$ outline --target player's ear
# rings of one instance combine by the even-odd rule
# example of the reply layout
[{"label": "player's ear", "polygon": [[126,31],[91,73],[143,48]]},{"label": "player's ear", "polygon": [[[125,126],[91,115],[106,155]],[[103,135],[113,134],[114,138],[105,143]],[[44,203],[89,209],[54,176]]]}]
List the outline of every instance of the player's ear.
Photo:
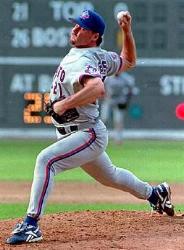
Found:
[{"label": "player's ear", "polygon": [[97,41],[99,37],[99,33],[94,33],[93,36],[92,40],[93,38],[93,41]]}]

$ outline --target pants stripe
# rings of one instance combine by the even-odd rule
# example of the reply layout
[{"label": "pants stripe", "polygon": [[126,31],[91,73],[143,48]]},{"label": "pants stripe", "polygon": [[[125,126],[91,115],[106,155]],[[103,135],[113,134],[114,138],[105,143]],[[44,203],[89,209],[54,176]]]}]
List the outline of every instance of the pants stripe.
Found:
[{"label": "pants stripe", "polygon": [[46,175],[44,184],[43,189],[41,193],[41,194],[38,205],[38,210],[35,216],[37,218],[38,218],[41,212],[45,195],[49,184],[50,177],[50,173],[52,164],[58,161],[65,159],[74,155],[85,149],[91,145],[96,139],[96,135],[94,129],[89,129],[89,132],[91,135],[90,139],[86,142],[80,146],[73,150],[63,155],[60,155],[54,158],[49,161],[46,167]]}]

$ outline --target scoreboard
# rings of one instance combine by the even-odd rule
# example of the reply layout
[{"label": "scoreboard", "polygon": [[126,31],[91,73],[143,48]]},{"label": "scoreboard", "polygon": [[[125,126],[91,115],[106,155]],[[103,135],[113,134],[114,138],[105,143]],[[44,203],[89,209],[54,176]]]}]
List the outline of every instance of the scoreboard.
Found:
[{"label": "scoreboard", "polygon": [[72,25],[68,22],[68,18],[77,16],[81,13],[83,9],[91,9],[96,10],[103,15],[106,22],[106,29],[104,37],[103,48],[114,51],[119,53],[122,42],[116,19],[117,12],[121,10],[129,10],[133,18],[133,31],[136,42],[138,59],[136,68],[129,72],[135,79],[134,94],[128,111],[125,120],[126,128],[147,129],[183,129],[183,123],[175,118],[175,109],[176,105],[184,100],[184,75],[183,71],[184,63],[184,2],[177,0],[140,0],[142,1],[133,0],[125,1],[111,0],[95,1],[97,0],[83,1],[41,0],[0,0],[0,24],[1,28],[0,43],[0,128],[32,128],[36,127],[45,128],[52,125],[49,117],[43,111],[44,104],[48,99],[48,95],[54,73],[62,57],[67,53],[70,48],[68,41]]}]

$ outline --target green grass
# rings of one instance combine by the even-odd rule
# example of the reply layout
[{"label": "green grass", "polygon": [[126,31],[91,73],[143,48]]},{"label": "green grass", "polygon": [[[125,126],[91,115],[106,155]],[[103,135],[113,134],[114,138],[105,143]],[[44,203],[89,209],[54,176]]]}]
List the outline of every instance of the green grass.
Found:
[{"label": "green grass", "polygon": [[170,182],[183,182],[184,174],[183,161],[184,163],[184,142],[180,141],[148,141],[140,140],[138,141],[128,141],[120,148],[111,144],[107,151],[112,157],[114,164],[126,168],[135,173],[139,177],[144,180],[152,182],[159,182],[164,180],[164,179]]},{"label": "green grass", "polygon": [[[96,211],[109,210],[119,210],[140,211],[151,211],[149,206],[146,202],[145,204],[48,204],[46,210],[45,209],[45,214],[55,213],[66,212],[77,211],[92,210]],[[26,204],[1,204],[0,202],[0,220],[11,219],[22,217],[24,217],[26,212],[27,206]],[[184,211],[184,205],[179,205],[175,206],[175,213],[179,212]]]},{"label": "green grass", "polygon": [[[184,170],[183,166],[184,158],[184,142],[180,141],[138,140],[125,140],[122,146],[118,146],[110,143],[107,149],[107,151],[112,160],[115,165],[125,168],[133,172],[140,178],[149,182],[154,182],[169,181],[170,183],[183,182],[184,178]],[[0,140],[0,181],[31,181],[33,176],[35,160],[38,153],[44,148],[51,144],[52,140]],[[46,213],[54,213],[68,211],[93,210],[145,210],[149,211],[149,206],[146,202],[145,205],[134,204],[125,205],[127,204],[49,204],[46,208]],[[5,219],[22,217],[26,214],[27,204],[0,204],[0,219]],[[79,168],[77,168],[72,170],[64,172],[56,177],[56,181],[92,181],[92,179]],[[176,211],[184,211],[184,205],[176,205]]]},{"label": "green grass", "polygon": [[[66,212],[73,211],[94,210],[98,211],[99,210],[145,210],[149,211],[150,209],[148,205],[140,204],[132,204],[134,205],[128,204],[49,204],[46,209],[45,214],[53,213]],[[5,219],[11,219],[25,216],[27,205],[25,204],[0,204],[0,220]]]},{"label": "green grass", "polygon": [[[126,140],[122,146],[118,146],[110,143],[107,151],[113,162],[117,166],[125,168],[133,172],[141,179],[151,182],[159,182],[165,180],[172,183],[177,182],[183,182],[184,178],[184,170],[183,166],[184,158],[184,142],[180,141],[166,141],[132,140]],[[36,156],[41,150],[53,142],[49,140],[1,140],[0,145],[0,180],[10,180],[19,181],[32,180]],[[55,180],[80,181],[88,181],[92,179],[79,168],[78,168],[64,172],[57,176]]]}]

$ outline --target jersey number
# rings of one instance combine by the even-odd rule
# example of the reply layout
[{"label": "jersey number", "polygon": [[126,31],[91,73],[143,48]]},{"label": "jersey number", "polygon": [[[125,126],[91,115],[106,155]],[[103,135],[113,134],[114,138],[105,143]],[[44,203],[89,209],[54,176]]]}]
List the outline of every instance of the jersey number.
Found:
[{"label": "jersey number", "polygon": [[59,90],[59,97],[61,98],[63,96],[62,93],[62,84],[65,78],[65,73],[64,69],[60,66],[59,66],[54,76],[53,90],[53,94],[56,95],[58,90]]}]

